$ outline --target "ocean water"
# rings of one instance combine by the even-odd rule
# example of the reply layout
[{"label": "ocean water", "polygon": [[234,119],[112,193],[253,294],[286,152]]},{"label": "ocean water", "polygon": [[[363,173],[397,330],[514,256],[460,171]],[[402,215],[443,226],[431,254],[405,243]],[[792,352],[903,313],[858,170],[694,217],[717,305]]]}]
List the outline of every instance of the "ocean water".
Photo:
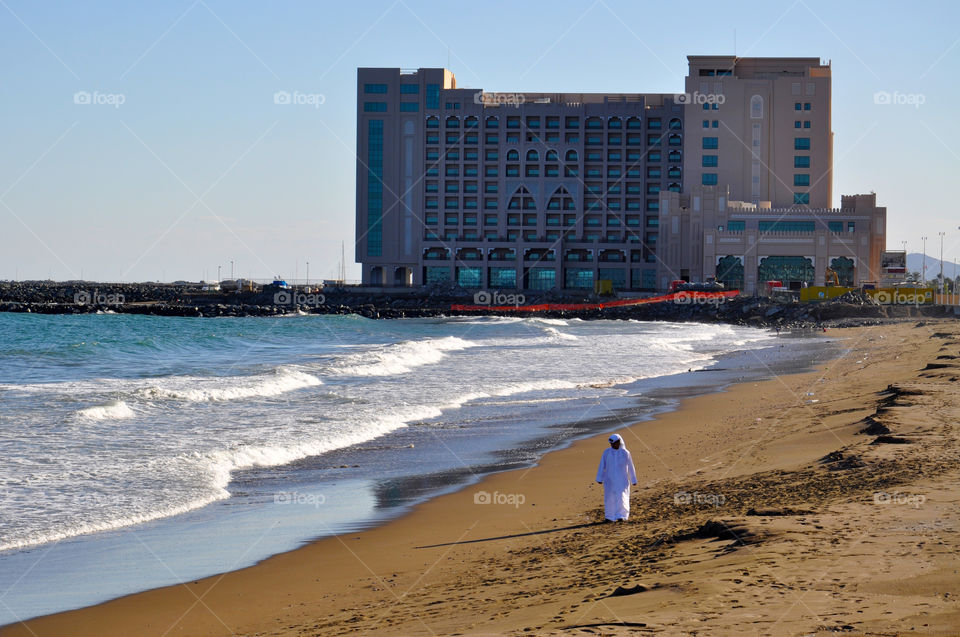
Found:
[{"label": "ocean water", "polygon": [[[8,581],[0,574],[0,596],[14,590],[0,609],[0,624],[182,579],[227,570],[338,529],[357,528],[391,510],[462,484],[487,471],[519,465],[587,430],[590,422],[609,428],[623,425],[623,410],[651,411],[663,405],[646,391],[697,370],[717,369],[717,363],[738,352],[760,359],[783,344],[769,331],[721,325],[513,318],[451,318],[374,321],[355,316],[199,319],[117,315],[47,316],[0,313],[0,573],[7,563]],[[145,565],[127,564],[134,573],[86,595],[58,590],[55,600],[36,557],[57,561],[82,583],[96,567],[87,557],[131,544],[130,532],[154,554],[177,555],[199,525],[197,548],[174,569],[151,578]],[[231,540],[257,534],[274,513],[270,536],[253,550],[230,552]]]}]

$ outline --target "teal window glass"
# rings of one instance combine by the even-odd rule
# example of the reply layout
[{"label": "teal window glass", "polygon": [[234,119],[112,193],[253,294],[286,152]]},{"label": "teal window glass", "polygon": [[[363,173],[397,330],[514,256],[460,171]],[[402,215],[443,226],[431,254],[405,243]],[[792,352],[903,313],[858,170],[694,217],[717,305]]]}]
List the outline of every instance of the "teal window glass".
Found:
[{"label": "teal window glass", "polygon": [[515,268],[493,267],[489,269],[489,286],[496,288],[517,288],[517,274]]},{"label": "teal window glass", "polygon": [[702,158],[702,167],[718,167],[718,155],[704,155]]},{"label": "teal window glass", "polygon": [[809,193],[794,193],[793,199],[795,204],[800,205],[809,205]]},{"label": "teal window glass", "polygon": [[585,268],[565,268],[565,276],[564,287],[570,289],[593,289],[593,270]]},{"label": "teal window glass", "polygon": [[733,232],[740,232],[745,231],[745,220],[729,220],[727,223],[727,230]]},{"label": "teal window glass", "polygon": [[811,285],[814,280],[814,265],[807,257],[785,256],[772,256],[761,259],[758,269],[759,281],[779,280],[785,283],[793,281],[806,282]]},{"label": "teal window glass", "polygon": [[810,178],[809,174],[794,174],[794,186],[810,186]]},{"label": "teal window glass", "polygon": [[758,228],[760,232],[799,232],[812,233],[815,229],[815,223],[814,221],[768,220],[762,220],[758,222]]},{"label": "teal window glass", "polygon": [[457,278],[457,284],[465,288],[481,288],[482,271],[480,267],[471,267],[461,266],[456,268]]},{"label": "teal window glass", "polygon": [[427,84],[426,87],[425,104],[425,108],[430,109],[438,109],[440,105],[440,84]]},{"label": "teal window glass", "polygon": [[702,173],[702,185],[718,185],[718,175],[715,173]]},{"label": "teal window glass", "polygon": [[387,112],[387,106],[386,102],[364,102],[364,112]]},{"label": "teal window glass", "polygon": [[445,282],[450,280],[450,268],[441,266],[428,266],[424,268],[425,273],[424,278],[426,284]]},{"label": "teal window glass", "polygon": [[828,228],[830,232],[835,233],[843,233],[843,221],[829,221],[828,224]]},{"label": "teal window glass", "polygon": [[381,256],[382,252],[383,176],[383,147],[384,131],[383,120],[370,119],[368,122],[367,149],[367,252],[368,256]]},{"label": "teal window glass", "polygon": [[626,269],[620,268],[598,268],[598,279],[603,280],[609,280],[612,282],[614,289],[621,290],[626,289]]},{"label": "teal window glass", "polygon": [[364,92],[370,94],[385,94],[388,92],[388,88],[387,84],[368,83],[364,85]]},{"label": "teal window glass", "polygon": [[810,157],[803,155],[798,155],[794,157],[794,168],[810,168]]},{"label": "teal window glass", "polygon": [[702,141],[702,149],[718,149],[718,137],[704,137]]},{"label": "teal window glass", "polygon": [[400,112],[419,112],[419,103],[413,102],[405,102],[400,104]]},{"label": "teal window glass", "polygon": [[556,272],[553,268],[531,267],[527,273],[527,288],[533,290],[549,290],[556,287]]},{"label": "teal window glass", "polygon": [[795,150],[810,150],[810,138],[806,137],[796,137],[794,146]]},{"label": "teal window glass", "polygon": [[401,84],[400,89],[400,93],[410,95],[415,94],[419,94],[419,84]]}]

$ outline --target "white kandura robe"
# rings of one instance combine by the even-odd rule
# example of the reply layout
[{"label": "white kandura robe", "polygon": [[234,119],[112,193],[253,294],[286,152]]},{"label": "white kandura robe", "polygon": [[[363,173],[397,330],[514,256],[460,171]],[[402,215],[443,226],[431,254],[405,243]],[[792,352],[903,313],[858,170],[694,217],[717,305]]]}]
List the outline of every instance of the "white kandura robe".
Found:
[{"label": "white kandura robe", "polygon": [[619,449],[608,448],[603,452],[598,469],[596,480],[604,485],[604,494],[605,518],[612,521],[623,519],[628,519],[630,506],[629,499],[630,484],[637,485],[637,480],[631,454],[623,446]]}]

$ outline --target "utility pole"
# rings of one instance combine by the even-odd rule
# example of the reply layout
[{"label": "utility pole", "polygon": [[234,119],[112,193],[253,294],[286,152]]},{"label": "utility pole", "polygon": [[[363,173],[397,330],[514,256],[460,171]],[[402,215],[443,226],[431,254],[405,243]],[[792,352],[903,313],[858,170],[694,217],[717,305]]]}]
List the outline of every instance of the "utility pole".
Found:
[{"label": "utility pole", "polygon": [[231,271],[231,280],[235,279],[234,278],[234,261],[232,260],[230,261]]},{"label": "utility pole", "polygon": [[219,284],[221,280],[221,265],[218,265],[218,270],[217,283]]}]

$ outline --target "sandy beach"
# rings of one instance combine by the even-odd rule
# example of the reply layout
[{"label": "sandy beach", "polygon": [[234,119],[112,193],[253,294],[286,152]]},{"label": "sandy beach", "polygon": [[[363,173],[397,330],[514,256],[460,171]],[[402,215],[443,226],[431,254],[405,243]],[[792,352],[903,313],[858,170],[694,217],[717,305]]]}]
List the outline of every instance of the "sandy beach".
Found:
[{"label": "sandy beach", "polygon": [[639,481],[629,522],[601,524],[601,487],[592,481],[607,435],[592,437],[546,455],[536,467],[488,476],[475,486],[431,500],[401,518],[372,530],[327,538],[239,571],[134,595],[89,608],[43,617],[0,630],[1,635],[327,635],[378,632],[389,634],[607,634],[890,635],[899,634],[956,635],[960,624],[960,447],[953,424],[960,418],[960,324],[946,320],[830,330],[829,337],[844,339],[846,354],[815,371],[731,386],[728,391],[684,400],[679,409],[647,422],[616,427],[634,456]]}]

